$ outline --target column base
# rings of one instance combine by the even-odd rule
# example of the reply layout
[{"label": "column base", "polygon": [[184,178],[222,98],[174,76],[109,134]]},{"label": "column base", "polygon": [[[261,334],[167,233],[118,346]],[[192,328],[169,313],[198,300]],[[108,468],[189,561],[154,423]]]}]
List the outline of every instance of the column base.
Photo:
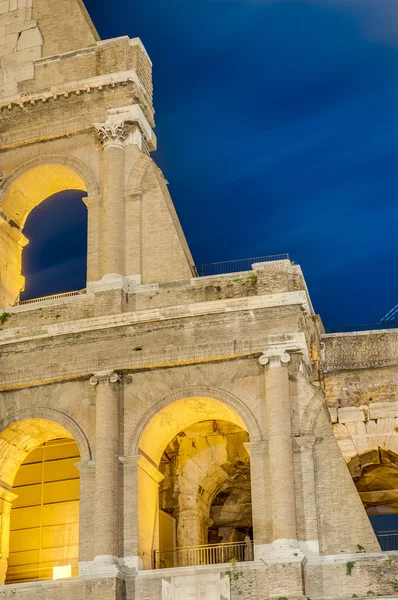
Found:
[{"label": "column base", "polygon": [[268,563],[275,562],[301,562],[305,557],[305,556],[297,540],[289,539],[274,540],[271,544],[257,545],[254,546],[254,557]]},{"label": "column base", "polygon": [[143,570],[143,562],[140,556],[129,556],[123,558],[125,559],[121,559],[121,563],[126,570],[131,570],[138,571]]},{"label": "column base", "polygon": [[119,557],[108,555],[95,556],[94,561],[80,562],[79,565],[79,577],[93,577],[91,576],[100,577],[116,577],[121,573],[119,563]]},{"label": "column base", "polygon": [[112,273],[103,276],[101,280],[87,282],[87,291],[95,294],[96,293],[109,291],[114,290],[123,289],[127,289],[141,285],[141,275],[136,275],[124,276],[120,274]]}]

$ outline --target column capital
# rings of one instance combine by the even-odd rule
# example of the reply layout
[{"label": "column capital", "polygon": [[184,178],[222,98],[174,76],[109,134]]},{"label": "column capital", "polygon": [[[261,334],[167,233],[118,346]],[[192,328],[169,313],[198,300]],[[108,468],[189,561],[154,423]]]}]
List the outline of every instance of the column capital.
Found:
[{"label": "column capital", "polygon": [[94,373],[91,377],[89,381],[90,385],[95,386],[101,383],[101,384],[116,383],[120,381],[120,377],[119,374],[112,370],[104,371]]},{"label": "column capital", "polygon": [[22,249],[29,243],[29,239],[17,228],[13,226],[10,222],[6,220],[5,216],[0,212],[0,235],[5,235],[14,240]]},{"label": "column capital", "polygon": [[0,482],[0,501],[7,503],[7,504],[11,505],[14,500],[19,496],[13,492],[12,491],[11,487],[9,486],[5,483],[1,481]]},{"label": "column capital", "polygon": [[128,135],[126,123],[123,119],[110,119],[103,123],[98,123],[94,125],[97,132],[98,138],[104,148],[111,147],[117,147],[124,148],[124,143]]},{"label": "column capital", "polygon": [[291,353],[299,353],[308,365],[309,359],[308,350],[305,335],[302,331],[295,333],[271,334],[266,336],[265,341],[265,350],[259,359],[260,365],[279,366],[289,363],[291,359]]},{"label": "column capital", "polygon": [[98,204],[101,198],[101,196],[99,195],[92,195],[90,196],[86,196],[82,198],[82,200],[88,209]]},{"label": "column capital", "polygon": [[271,367],[279,367],[290,362],[291,358],[290,354],[282,350],[279,352],[273,349],[265,351],[259,358],[259,363],[264,366],[268,365]]},{"label": "column capital", "polygon": [[311,452],[317,441],[321,439],[314,436],[300,436],[293,438],[293,450],[300,453]]}]

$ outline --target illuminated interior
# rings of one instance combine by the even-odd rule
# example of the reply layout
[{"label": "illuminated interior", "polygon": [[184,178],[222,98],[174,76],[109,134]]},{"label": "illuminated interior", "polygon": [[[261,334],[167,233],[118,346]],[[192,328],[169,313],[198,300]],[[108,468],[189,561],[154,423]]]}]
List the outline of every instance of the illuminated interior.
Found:
[{"label": "illuminated interior", "polygon": [[[216,420],[199,422],[187,428],[174,437],[164,451],[159,469],[164,476],[160,486],[160,549],[212,543],[224,543],[245,541],[246,537],[252,537],[250,462],[248,453],[244,445],[249,439],[248,434],[241,428],[229,422]],[[203,515],[199,520],[195,518],[195,514]],[[170,523],[170,516],[174,522],[174,528]]]},{"label": "illuminated interior", "polygon": [[249,440],[247,429],[242,419],[233,408],[215,398],[193,397],[176,401],[163,409],[152,418],[145,429],[140,440],[139,484],[138,547],[144,568],[153,568],[154,549],[159,551],[157,565],[169,566],[170,555],[162,552],[170,548],[239,541],[252,538],[250,463],[249,456],[245,445]]},{"label": "illuminated interior", "polygon": [[396,532],[398,528],[398,455],[391,451],[379,447],[353,458],[348,465],[354,481],[373,528],[378,535],[379,541],[383,550],[398,550],[396,537],[389,538],[388,532]]},{"label": "illuminated interior", "polygon": [[28,454],[15,475],[12,491],[17,497],[12,504],[10,524],[9,554],[6,584],[19,583],[37,580],[57,579],[77,576],[78,570],[79,518],[79,471],[76,465],[81,460],[77,446],[73,439],[62,438],[45,442]]}]

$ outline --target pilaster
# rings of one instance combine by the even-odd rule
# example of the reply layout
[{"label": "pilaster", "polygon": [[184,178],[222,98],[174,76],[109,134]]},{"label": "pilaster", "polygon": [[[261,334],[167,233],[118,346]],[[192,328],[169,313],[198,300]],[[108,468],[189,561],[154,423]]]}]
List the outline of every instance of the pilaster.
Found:
[{"label": "pilaster", "polygon": [[10,515],[13,501],[17,498],[17,495],[12,492],[10,488],[1,482],[0,487],[0,585],[4,585],[5,582],[8,564],[9,549],[10,527]]},{"label": "pilaster", "polygon": [[304,539],[300,539],[300,546],[303,552],[307,556],[319,556],[318,518],[317,517],[318,513],[316,497],[316,485],[314,463],[314,446],[317,442],[317,438],[313,436],[303,436],[294,438],[293,451],[300,454],[301,465],[303,505]]},{"label": "pilaster", "polygon": [[256,558],[261,555],[263,546],[272,542],[272,527],[271,504],[269,478],[268,449],[268,440],[250,441],[244,444],[250,455],[250,465],[252,500],[252,514],[254,542],[254,551]]},{"label": "pilaster", "polygon": [[143,455],[135,455],[120,459],[123,465],[124,475],[124,564],[127,569],[135,570],[153,567],[153,551],[159,548],[159,485],[164,478],[162,474],[152,462]]},{"label": "pilaster", "polygon": [[93,509],[93,499],[95,496],[95,462],[91,460],[83,462],[77,463],[80,474],[80,492],[79,515],[79,562],[82,563],[93,560],[95,555],[95,515]]}]

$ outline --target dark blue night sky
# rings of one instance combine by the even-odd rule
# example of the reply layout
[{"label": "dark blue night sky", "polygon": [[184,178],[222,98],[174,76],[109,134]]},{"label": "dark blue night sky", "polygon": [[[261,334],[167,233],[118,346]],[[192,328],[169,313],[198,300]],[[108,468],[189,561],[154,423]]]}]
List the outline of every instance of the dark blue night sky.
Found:
[{"label": "dark blue night sky", "polygon": [[[86,0],[86,5],[103,39],[125,35],[141,37],[154,63],[155,102],[159,150],[153,156],[164,172],[196,264],[286,252],[303,268],[315,308],[327,326],[376,323],[398,300],[396,266],[398,259],[398,116],[398,2],[394,0],[273,0],[112,0],[112,4],[96,0]],[[70,222],[59,232],[61,253],[52,251],[50,262],[44,252],[30,272],[56,268],[71,236],[75,245],[81,230],[82,215],[75,231]],[[84,288],[84,280],[76,286],[72,275],[62,268],[62,284]]]}]

